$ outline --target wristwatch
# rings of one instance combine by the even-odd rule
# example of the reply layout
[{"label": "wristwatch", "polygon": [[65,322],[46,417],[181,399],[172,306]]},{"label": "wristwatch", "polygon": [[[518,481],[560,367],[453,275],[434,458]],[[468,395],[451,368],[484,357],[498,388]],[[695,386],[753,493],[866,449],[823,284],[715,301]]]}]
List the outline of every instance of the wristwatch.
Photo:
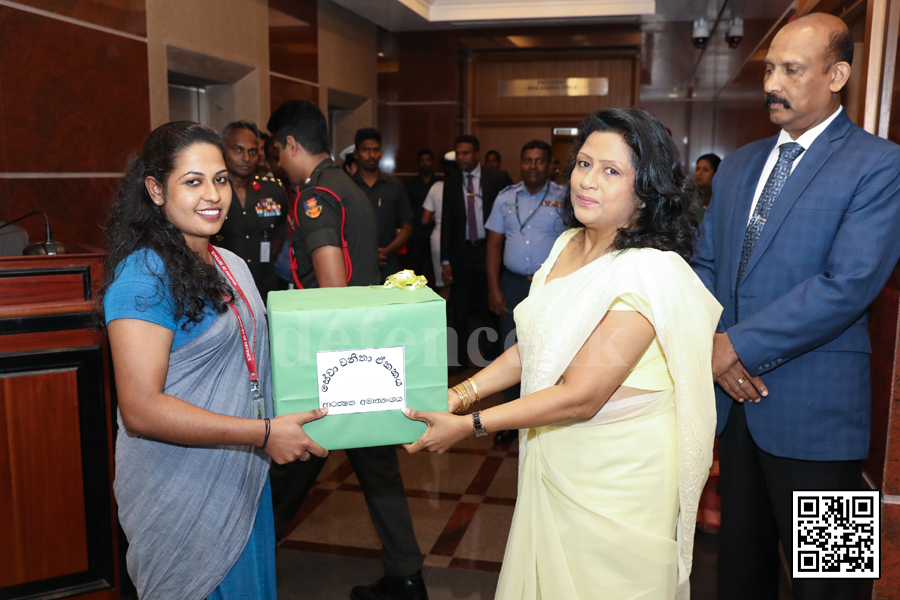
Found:
[{"label": "wristwatch", "polygon": [[488,435],[482,424],[480,415],[480,411],[472,414],[473,420],[473,424],[474,430],[476,437],[484,437]]}]

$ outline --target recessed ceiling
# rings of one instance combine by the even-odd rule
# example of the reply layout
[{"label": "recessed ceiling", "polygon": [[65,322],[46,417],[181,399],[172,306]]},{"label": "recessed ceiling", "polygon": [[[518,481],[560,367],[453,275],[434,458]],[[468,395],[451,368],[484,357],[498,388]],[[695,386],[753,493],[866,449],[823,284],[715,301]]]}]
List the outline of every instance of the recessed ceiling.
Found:
[{"label": "recessed ceiling", "polygon": [[[459,31],[460,47],[475,51],[524,50],[539,48],[586,48],[605,49],[617,47],[641,48],[641,98],[647,100],[700,100],[715,98],[733,81],[771,27],[796,5],[796,0],[331,0],[390,32],[443,29]],[[691,45],[691,21],[706,17],[715,33],[704,51]],[[729,48],[724,39],[729,20],[740,16],[744,21],[744,40],[737,49]],[[758,86],[749,86],[739,92],[755,98],[759,95]],[[584,43],[574,43],[575,37],[585,37]],[[612,32],[624,39],[614,42]],[[751,79],[759,79],[754,69]]]},{"label": "recessed ceiling", "polygon": [[624,17],[632,18],[655,14],[657,0],[333,0],[338,4],[389,31],[408,31],[460,27],[476,27],[524,24],[534,25],[536,20],[548,25],[572,24],[589,21],[620,19]]}]

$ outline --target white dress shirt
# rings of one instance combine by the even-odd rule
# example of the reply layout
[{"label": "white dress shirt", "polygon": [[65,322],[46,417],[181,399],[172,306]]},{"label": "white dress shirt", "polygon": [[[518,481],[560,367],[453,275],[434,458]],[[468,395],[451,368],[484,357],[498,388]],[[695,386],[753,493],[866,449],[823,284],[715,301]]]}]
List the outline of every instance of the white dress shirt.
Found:
[{"label": "white dress shirt", "polygon": [[784,143],[795,142],[801,145],[805,150],[794,161],[791,168],[791,174],[805,157],[806,152],[816,139],[832,122],[841,113],[842,105],[827,119],[804,133],[794,141],[788,132],[781,130],[776,144],[770,153],[760,176],[748,217],[748,224],[752,217],[766,183],[777,162],[780,153],[779,149]]},{"label": "white dress shirt", "polygon": [[472,183],[475,196],[475,211],[478,239],[484,239],[486,235],[484,227],[482,191],[481,186],[481,166],[479,163],[471,173],[462,172],[462,186],[465,212],[466,214],[466,238],[469,242],[478,240],[468,240],[468,202],[467,195],[468,191],[467,184],[469,176],[471,175]]}]

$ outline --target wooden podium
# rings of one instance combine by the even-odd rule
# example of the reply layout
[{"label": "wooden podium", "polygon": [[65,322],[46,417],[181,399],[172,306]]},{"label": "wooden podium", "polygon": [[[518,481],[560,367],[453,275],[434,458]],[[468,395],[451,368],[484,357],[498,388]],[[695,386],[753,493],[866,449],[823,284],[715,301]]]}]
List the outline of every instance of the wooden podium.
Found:
[{"label": "wooden podium", "polygon": [[0,599],[77,597],[104,600],[119,598],[117,537],[115,506],[112,491],[113,425],[108,344],[98,332],[89,329],[89,318],[102,268],[100,254],[76,254],[68,255],[0,258]]}]

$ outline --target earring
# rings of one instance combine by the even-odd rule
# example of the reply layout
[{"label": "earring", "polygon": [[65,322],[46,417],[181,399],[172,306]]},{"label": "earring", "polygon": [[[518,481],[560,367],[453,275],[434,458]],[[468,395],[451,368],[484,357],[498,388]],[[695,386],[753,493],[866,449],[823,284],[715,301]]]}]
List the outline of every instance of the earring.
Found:
[{"label": "earring", "polygon": [[639,208],[643,209],[646,208],[646,203],[642,203],[641,207]]}]

